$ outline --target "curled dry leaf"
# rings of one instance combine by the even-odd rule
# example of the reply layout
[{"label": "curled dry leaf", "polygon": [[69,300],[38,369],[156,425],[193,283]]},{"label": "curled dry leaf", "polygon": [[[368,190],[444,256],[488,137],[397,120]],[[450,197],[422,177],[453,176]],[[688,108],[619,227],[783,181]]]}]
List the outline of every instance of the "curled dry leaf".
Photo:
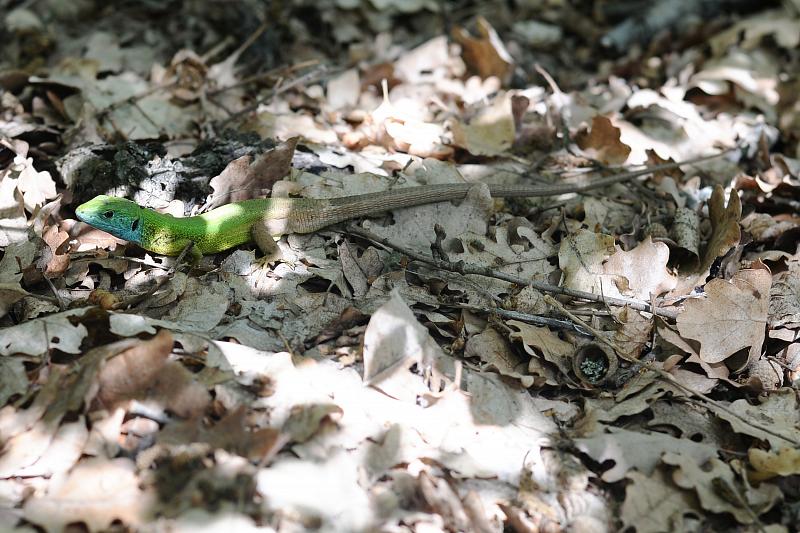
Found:
[{"label": "curled dry leaf", "polygon": [[559,369],[562,375],[559,379],[565,379],[571,373],[571,357],[575,350],[574,346],[570,343],[560,339],[558,335],[546,327],[537,326],[514,320],[509,320],[506,325],[519,331],[510,332],[510,339],[521,341],[525,350],[533,359],[541,357],[553,364]]},{"label": "curled dry leaf", "polygon": [[621,130],[614,126],[609,118],[601,115],[593,116],[590,132],[581,132],[576,139],[578,146],[587,153],[590,158],[595,159],[605,164],[611,165],[624,163],[631,151],[631,147],[621,142]]},{"label": "curled dry leaf", "polygon": [[502,375],[518,379],[524,387],[531,387],[534,383],[534,377],[526,375],[527,361],[512,350],[506,339],[495,330],[489,327],[486,330],[469,338],[465,348],[465,356],[474,357],[485,363],[491,368],[495,369]]},{"label": "curled dry leaf", "polygon": [[725,254],[734,246],[738,244],[741,238],[741,229],[739,223],[742,212],[741,201],[736,190],[731,190],[727,206],[724,205],[724,192],[722,187],[717,184],[708,203],[709,217],[712,227],[712,234],[703,252],[698,272],[702,274],[708,269],[717,258]]},{"label": "curled dry leaf", "polygon": [[[415,365],[424,372],[432,372],[436,381],[443,378],[441,366],[450,361],[428,332],[417,320],[413,313],[397,291],[393,291],[388,302],[376,311],[372,316],[364,334],[364,382],[377,388],[390,396],[407,401],[414,402],[417,395],[428,392],[417,375],[411,372],[410,368]],[[435,382],[430,389],[437,392],[439,388]]]},{"label": "curled dry leaf", "polygon": [[645,317],[641,313],[627,307],[618,312],[617,319],[623,324],[614,332],[613,341],[616,346],[623,351],[626,357],[631,358],[638,359],[645,345],[649,342],[653,326],[653,320]]},{"label": "curled dry leaf", "polygon": [[463,27],[456,27],[453,31],[453,38],[463,47],[462,56],[468,67],[482,78],[487,78],[491,76],[497,76],[504,84],[508,81],[513,71],[514,65],[513,60],[496,31],[486,19],[481,16],[477,18],[477,27],[480,37],[475,39]]},{"label": "curled dry leaf", "polygon": [[9,177],[0,175],[0,218],[4,221],[0,229],[0,246],[5,247],[11,244],[25,242],[27,233],[27,219],[25,214],[23,193],[18,189],[17,180]]},{"label": "curled dry leaf", "polygon": [[214,196],[208,208],[213,208],[230,203],[263,196],[265,192],[273,187],[274,183],[289,174],[296,145],[300,137],[292,137],[272,149],[257,156],[254,160],[248,155],[232,160],[219,175],[211,179],[210,185],[214,192]]}]

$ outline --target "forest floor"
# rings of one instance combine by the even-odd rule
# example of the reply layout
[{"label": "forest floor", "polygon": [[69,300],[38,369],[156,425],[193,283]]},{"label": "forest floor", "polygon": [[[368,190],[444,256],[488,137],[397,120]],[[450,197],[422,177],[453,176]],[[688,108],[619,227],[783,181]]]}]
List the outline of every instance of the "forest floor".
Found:
[{"label": "forest floor", "polygon": [[[5,531],[430,531],[527,532],[795,531],[800,520],[800,255],[800,2],[636,2],[367,0],[116,3],[0,0],[0,325],[0,530]],[[425,184],[475,183],[465,199],[400,209],[306,235],[283,235],[270,256],[247,244],[190,262],[153,253],[76,220],[75,207],[103,193],[178,216],[194,215],[226,203],[266,196],[330,198]],[[491,198],[483,184],[573,184],[658,165],[634,179],[588,192],[515,200]]]}]

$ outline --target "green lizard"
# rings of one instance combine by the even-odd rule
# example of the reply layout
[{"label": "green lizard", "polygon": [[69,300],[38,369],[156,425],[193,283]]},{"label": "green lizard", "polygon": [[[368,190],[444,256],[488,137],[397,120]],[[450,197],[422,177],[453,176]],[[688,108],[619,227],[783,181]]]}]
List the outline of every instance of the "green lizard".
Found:
[{"label": "green lizard", "polygon": [[[475,184],[464,183],[399,188],[383,192],[327,199],[287,198],[252,199],[224,205],[201,215],[179,218],[142,207],[127,199],[100,195],[76,208],[76,216],[84,222],[152,252],[167,255],[178,255],[189,243],[193,243],[192,254],[196,257],[223,251],[238,245],[254,241],[266,254],[275,250],[274,238],[290,233],[310,233],[336,223],[355,218],[376,214],[394,209],[438,202],[463,199]],[[680,165],[701,162],[721,154],[680,162],[663,164],[580,183],[566,183],[551,185],[488,185],[489,193],[495,197],[539,197],[586,191],[617,183],[657,171],[672,169]]]}]

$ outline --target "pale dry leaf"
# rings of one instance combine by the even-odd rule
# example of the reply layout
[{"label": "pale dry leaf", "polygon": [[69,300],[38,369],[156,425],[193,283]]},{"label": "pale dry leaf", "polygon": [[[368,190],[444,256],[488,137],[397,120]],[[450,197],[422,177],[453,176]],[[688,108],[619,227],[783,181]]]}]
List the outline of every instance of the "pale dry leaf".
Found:
[{"label": "pale dry leaf", "polygon": [[[445,248],[451,261],[462,261],[466,264],[492,269],[510,275],[533,280],[545,280],[556,269],[549,260],[554,252],[552,242],[532,232],[524,232],[527,245],[513,244],[514,236],[509,234],[509,226],[496,227],[491,237],[471,234],[463,234],[456,240],[447,240]],[[467,288],[471,303],[485,302],[481,295],[475,293],[475,287],[470,288],[469,283],[484,291],[497,295],[508,293],[510,284],[505,281],[478,276],[467,276],[468,281]],[[455,280],[450,283],[451,288],[455,288],[458,284]]]},{"label": "pale dry leaf", "polygon": [[[519,478],[521,462],[545,436],[556,429],[552,419],[541,414],[537,401],[525,389],[505,383],[502,377],[492,373],[476,373],[465,368],[462,381],[465,392],[446,387],[434,404],[399,401],[363,384],[356,371],[329,360],[292,359],[289,353],[267,354],[242,346],[218,342],[225,347],[226,358],[237,373],[256,373],[268,377],[274,385],[271,395],[258,399],[257,408],[269,409],[271,421],[278,427],[288,419],[294,406],[315,403],[336,405],[343,411],[334,431],[323,431],[307,442],[293,445],[292,451],[310,464],[306,479],[317,479],[314,466],[321,468],[333,449],[363,449],[357,464],[369,464],[371,475],[379,477],[399,461],[407,463],[419,458],[431,458],[464,476],[490,476],[513,482]],[[362,448],[366,441],[381,443],[378,447]]]},{"label": "pale dry leaf", "polygon": [[326,145],[334,145],[339,141],[336,133],[329,128],[319,125],[311,115],[297,113],[275,114],[264,112],[258,114],[256,123],[249,126],[263,137],[272,137],[287,141],[294,137],[300,137],[314,143]]},{"label": "pale dry leaf", "polygon": [[613,276],[624,276],[627,280],[627,291],[622,291],[622,287],[618,287],[625,295],[641,300],[649,301],[652,296],[658,296],[673,289],[677,283],[677,279],[667,268],[670,252],[668,246],[661,242],[653,242],[649,236],[632,250],[626,252],[619,248],[604,264],[604,273]]},{"label": "pale dry leaf", "polygon": [[636,533],[661,533],[667,531],[682,531],[683,516],[687,514],[701,514],[696,498],[689,492],[681,489],[674,484],[669,475],[661,469],[656,469],[650,477],[635,471],[630,471],[626,476],[630,483],[626,488],[625,498],[621,508],[621,518],[625,528],[635,528]]},{"label": "pale dry leaf", "polygon": [[330,79],[327,84],[327,102],[329,107],[334,110],[346,109],[355,106],[358,102],[361,91],[361,85],[358,70],[353,68],[345,71]]},{"label": "pale dry leaf", "polygon": [[445,479],[433,477],[428,472],[422,471],[417,479],[417,489],[426,506],[442,517],[447,530],[456,531],[467,531],[471,529],[471,524],[459,496]]},{"label": "pale dry leaf", "polygon": [[23,194],[25,208],[32,212],[36,206],[42,206],[48,200],[56,197],[55,182],[48,171],[37,171],[33,166],[33,159],[23,157],[18,155],[15,158],[11,168],[18,173],[18,181],[17,186]]},{"label": "pale dry leaf", "polygon": [[187,533],[256,532],[270,533],[270,528],[257,525],[255,520],[246,514],[227,508],[223,505],[222,509],[212,512],[206,509],[196,507],[188,510],[177,517],[169,520],[163,520],[158,524],[171,533]]},{"label": "pale dry leaf", "polygon": [[579,147],[591,158],[608,165],[623,164],[627,159],[631,151],[631,147],[621,141],[621,132],[619,128],[613,125],[608,117],[600,115],[595,115],[592,120],[591,130],[587,133],[583,132],[577,136],[576,141]]},{"label": "pale dry leaf", "polygon": [[318,522],[323,530],[363,531],[376,519],[374,506],[370,504],[369,493],[361,486],[359,472],[361,465],[356,456],[341,449],[332,449],[326,458],[315,461],[283,456],[257,474],[258,491],[264,499],[264,511],[292,512],[306,521]]},{"label": "pale dry leaf", "polygon": [[[65,108],[69,111],[74,108],[75,113],[70,113],[70,118],[84,124],[83,131],[89,139],[109,141],[124,130],[126,139],[131,141],[154,138],[163,135],[174,137],[189,136],[191,130],[200,120],[200,106],[196,104],[182,105],[172,101],[169,93],[149,91],[149,84],[137,74],[129,70],[118,74],[97,79],[93,77],[81,83],[81,93],[73,96],[74,100]],[[136,98],[136,106],[121,106],[117,104],[130,98]],[[97,113],[104,109],[106,113]]]},{"label": "pale dry leaf", "polygon": [[583,225],[590,230],[598,232],[611,231],[622,233],[621,229],[627,227],[637,215],[633,206],[628,202],[617,201],[610,197],[589,197],[585,198],[576,198],[576,202],[581,201],[585,214],[583,221]]},{"label": "pale dry leaf", "polygon": [[730,373],[724,362],[710,364],[706,362],[699,357],[699,344],[695,342],[690,343],[678,334],[673,327],[668,326],[662,322],[659,325],[658,330],[657,341],[673,354],[677,348],[681,353],[690,354],[686,361],[688,363],[694,363],[700,365],[710,379],[727,379]]},{"label": "pale dry leaf", "polygon": [[184,292],[176,304],[172,306],[164,318],[175,322],[184,331],[207,332],[217,326],[224,317],[231,303],[231,289],[225,282],[215,282],[201,281],[194,278],[189,278]]},{"label": "pale dry leaf", "polygon": [[[356,250],[354,250],[348,241],[344,241],[337,246],[342,275],[353,290],[353,297],[357,300],[362,300],[368,291],[369,287],[369,282],[368,277],[359,265],[359,261]],[[342,293],[347,295],[347,292]]]},{"label": "pale dry leaf", "polygon": [[108,360],[101,370],[98,377],[99,385],[98,399],[104,404],[110,407],[116,406],[118,402],[125,401],[149,388],[157,376],[161,372],[172,349],[174,342],[172,335],[168,330],[163,329],[154,337],[147,341],[142,341],[127,350]]},{"label": "pale dry leaf", "polygon": [[69,523],[83,522],[90,532],[104,530],[110,526],[113,521],[120,520],[123,524],[132,528],[138,528],[148,517],[149,509],[154,502],[152,495],[139,489],[139,481],[134,463],[130,459],[120,458],[109,460],[102,458],[88,458],[79,463],[66,477],[58,482],[51,483],[46,494],[34,496],[24,504],[23,513],[26,520],[39,525],[51,532],[63,531]]},{"label": "pale dry leaf", "polygon": [[[131,426],[141,430],[143,425],[149,425],[153,432],[157,432],[160,428],[157,422],[139,417],[133,418],[124,423],[125,418],[128,414],[123,408],[114,409],[107,417],[94,419],[87,441],[84,447],[83,454],[87,456],[114,457],[118,456],[121,450],[141,449],[142,439],[151,437],[145,433],[129,433],[126,437],[123,433],[123,426]],[[137,443],[132,447],[124,446],[133,441]]]},{"label": "pale dry leaf", "polygon": [[621,390],[613,397],[605,397],[586,399],[585,404],[586,413],[581,423],[581,436],[592,436],[604,430],[605,426],[596,422],[613,422],[622,417],[633,416],[653,409],[653,405],[659,405],[658,400],[666,395],[677,396],[680,390],[666,382],[655,379],[654,373],[643,375],[629,383],[627,387]]},{"label": "pale dry leaf", "polygon": [[798,226],[797,220],[781,220],[769,214],[764,213],[753,212],[741,219],[741,228],[747,232],[751,236],[754,241],[761,242],[771,241],[779,237],[785,232]]},{"label": "pale dry leaf", "polygon": [[512,93],[508,92],[496,97],[492,104],[481,109],[476,115],[466,122],[456,121],[451,126],[453,133],[453,144],[463,148],[473,155],[481,156],[495,156],[503,154],[511,148],[516,134],[511,102]]},{"label": "pale dry leaf", "polygon": [[518,20],[513,25],[514,33],[522,39],[525,43],[533,48],[547,50],[561,42],[563,37],[563,30],[560,25],[550,24],[537,20],[527,18],[524,20]]},{"label": "pale dry leaf", "polygon": [[758,487],[743,485],[729,465],[713,456],[705,461],[697,461],[680,453],[664,453],[663,463],[677,467],[672,475],[673,481],[680,487],[696,491],[702,508],[713,513],[731,513],[740,524],[752,524],[757,520],[757,516],[767,511],[781,499],[782,495],[781,491],[777,486],[762,482]]},{"label": "pale dry leaf", "polygon": [[800,323],[800,279],[797,269],[792,269],[785,272],[781,272],[775,275],[773,279],[773,284],[770,291],[769,312],[769,325],[771,330],[790,324]]},{"label": "pale dry leaf", "polygon": [[760,356],[765,334],[771,279],[770,271],[762,268],[738,271],[730,281],[715,278],[705,286],[706,297],[701,299],[691,299],[686,302],[684,310],[677,318],[677,326],[681,336],[701,342],[700,358],[707,363],[719,363],[740,350],[749,348],[749,361],[756,361]]},{"label": "pale dry leaf", "polygon": [[545,302],[543,293],[529,285],[527,285],[518,292],[510,297],[508,304],[508,308],[516,310],[523,313],[544,315],[548,310],[548,306]]},{"label": "pale dry leaf", "polygon": [[25,214],[24,199],[22,193],[18,188],[18,181],[7,176],[0,178],[0,219],[4,221],[0,228],[0,246],[5,247],[15,243],[21,243],[27,241],[27,227],[28,223]]},{"label": "pale dry leaf", "polygon": [[15,476],[37,462],[45,453],[52,443],[59,428],[60,418],[56,416],[54,420],[38,420],[27,430],[8,439],[3,444],[3,452],[0,458],[0,477],[7,478]]},{"label": "pale dry leaf", "polygon": [[411,424],[434,449],[438,450],[436,460],[467,477],[495,477],[508,483],[518,484],[520,474],[520,466],[529,454],[539,453],[539,447],[555,429],[553,421],[541,413],[527,390],[506,384],[501,376],[493,373],[464,372],[464,390],[447,389],[434,405],[424,410],[424,414]]},{"label": "pale dry leaf", "polygon": [[763,49],[753,50],[747,52],[737,49],[731,49],[725,57],[711,59],[703,64],[703,68],[689,79],[689,88],[696,87],[710,95],[719,95],[728,94],[732,84],[736,95],[739,100],[770,115],[774,115],[774,106],[781,100],[777,90],[779,66],[776,56]]},{"label": "pale dry leaf", "polygon": [[587,454],[599,463],[609,460],[614,461],[614,466],[604,472],[601,477],[604,481],[612,483],[623,479],[632,467],[649,477],[661,460],[662,455],[667,452],[678,452],[690,458],[693,462],[702,463],[717,455],[717,449],[713,446],[684,439],[678,439],[664,433],[644,433],[609,427],[608,432],[599,434],[586,438],[576,439],[575,443],[578,449]]},{"label": "pale dry leaf", "polygon": [[0,329],[0,355],[22,354],[36,356],[40,356],[52,349],[57,349],[67,353],[76,354],[81,353],[81,344],[88,332],[85,326],[80,323],[74,324],[74,317],[80,317],[86,313],[86,309],[75,309],[28,321],[18,325]]},{"label": "pale dry leaf", "polygon": [[444,145],[442,140],[445,136],[445,130],[442,125],[433,123],[411,120],[400,121],[396,120],[387,120],[383,124],[386,135],[392,141],[388,148],[400,151],[407,154],[423,158],[439,158],[444,159],[452,154],[452,148]]},{"label": "pale dry leaf", "polygon": [[[690,389],[696,393],[707,394],[712,391],[723,377],[724,372],[715,372],[717,371],[708,372],[705,368],[707,375],[700,374],[694,371],[677,367],[671,369],[670,372],[676,382]],[[694,362],[690,358],[685,362]],[[715,377],[717,373],[721,376]]]},{"label": "pale dry leaf", "polygon": [[78,461],[84,452],[84,448],[87,442],[89,434],[84,417],[80,416],[76,421],[63,423],[58,429],[48,447],[41,455],[36,462],[27,467],[20,470],[15,475],[26,477],[39,476],[50,477],[61,474],[72,468]]},{"label": "pale dry leaf", "polygon": [[696,442],[701,442],[713,445],[719,448],[725,448],[730,445],[730,431],[726,423],[720,420],[705,409],[692,404],[667,402],[652,402],[649,408],[652,413],[652,419],[646,423],[649,428],[671,428],[675,435]]},{"label": "pale dry leaf", "polygon": [[610,532],[611,512],[604,498],[590,490],[592,474],[579,460],[576,456],[565,451],[548,448],[543,448],[537,453],[530,453],[525,459],[517,499],[533,517],[546,517],[557,520],[565,530],[604,533]]},{"label": "pale dry leaf", "polygon": [[119,44],[119,36],[105,31],[98,31],[92,33],[87,42],[84,57],[91,60],[97,61],[99,70],[106,72],[117,72],[122,69],[123,59],[123,54]]},{"label": "pale dry leaf", "polygon": [[608,296],[622,296],[616,286],[625,284],[625,279],[619,276],[607,275],[604,270],[604,261],[615,252],[614,239],[611,235],[600,234],[585,230],[580,230],[562,239],[558,253],[559,261],[559,268],[565,273],[564,286],[573,289]]},{"label": "pale dry leaf", "polygon": [[[734,432],[748,435],[769,443],[772,448],[776,450],[800,442],[800,404],[793,389],[783,388],[772,392],[757,405],[752,405],[745,399],[739,399],[726,406],[728,410],[722,410],[709,403],[708,408],[731,426]],[[747,421],[756,421],[759,425],[767,428],[770,432],[765,431],[759,427],[755,427]],[[727,411],[733,411],[733,415]]]},{"label": "pale dry leaf", "polygon": [[43,417],[50,405],[57,402],[61,394],[61,379],[64,373],[63,367],[54,365],[49,377],[36,395],[32,404],[23,409],[19,409],[12,405],[6,406],[0,410],[0,441],[6,442],[10,439],[30,430]]},{"label": "pale dry leaf", "polygon": [[51,279],[62,277],[67,270],[69,266],[71,258],[70,254],[65,253],[65,245],[70,238],[68,233],[62,230],[56,225],[46,227],[42,234],[42,239],[47,243],[48,247],[43,255],[37,263],[40,268],[46,260],[43,270],[45,276]]},{"label": "pale dry leaf", "polygon": [[791,476],[800,474],[800,449],[788,447],[783,447],[774,452],[764,450],[757,448],[751,448],[748,452],[748,457],[751,467],[755,470],[751,474],[750,478],[759,481],[778,476]]},{"label": "pale dry leaf", "polygon": [[331,403],[325,404],[316,403],[299,406],[294,407],[289,417],[283,425],[281,431],[291,437],[292,441],[300,443],[308,441],[313,437],[327,425],[335,425],[341,419],[343,412],[341,408]]},{"label": "pale dry leaf", "polygon": [[768,36],[772,37],[779,46],[788,49],[795,49],[800,43],[800,23],[797,18],[787,17],[786,11],[782,9],[764,11],[742,19],[732,26],[714,36],[709,40],[714,56],[719,56],[725,53],[728,48],[735,45],[746,50],[755,48],[760,45],[763,39]]},{"label": "pale dry leaf", "polygon": [[364,333],[364,382],[379,389],[392,397],[406,401],[415,402],[418,395],[429,392],[417,374],[411,373],[410,368],[415,365],[424,373],[431,372],[438,373],[445,364],[446,357],[439,346],[424,327],[419,323],[411,310],[397,291],[393,291],[389,300],[374,313]]},{"label": "pale dry leaf", "polygon": [[39,239],[28,239],[22,242],[13,243],[4,248],[4,257],[0,261],[0,282],[16,285],[23,279],[23,270],[32,265],[36,259],[41,253],[44,245],[43,241]]},{"label": "pale dry leaf", "polygon": [[394,73],[401,80],[409,84],[423,83],[445,77],[451,61],[447,36],[438,36],[401,55],[394,65]]},{"label": "pale dry leaf", "polygon": [[[18,358],[1,357],[0,360],[0,407],[4,406],[11,397],[22,394],[28,389],[29,381],[25,369],[23,361]],[[0,298],[2,298],[3,292],[0,286]]]}]

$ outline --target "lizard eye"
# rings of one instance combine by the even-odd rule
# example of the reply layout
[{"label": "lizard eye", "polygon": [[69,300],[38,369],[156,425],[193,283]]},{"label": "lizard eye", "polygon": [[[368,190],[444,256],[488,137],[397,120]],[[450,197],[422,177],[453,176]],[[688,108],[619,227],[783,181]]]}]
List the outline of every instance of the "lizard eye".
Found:
[{"label": "lizard eye", "polygon": [[103,213],[103,215],[104,217],[109,219],[113,218],[113,211],[107,211]]},{"label": "lizard eye", "polygon": [[139,219],[138,218],[133,221],[131,228],[132,231],[136,231],[138,227],[139,223]]}]

